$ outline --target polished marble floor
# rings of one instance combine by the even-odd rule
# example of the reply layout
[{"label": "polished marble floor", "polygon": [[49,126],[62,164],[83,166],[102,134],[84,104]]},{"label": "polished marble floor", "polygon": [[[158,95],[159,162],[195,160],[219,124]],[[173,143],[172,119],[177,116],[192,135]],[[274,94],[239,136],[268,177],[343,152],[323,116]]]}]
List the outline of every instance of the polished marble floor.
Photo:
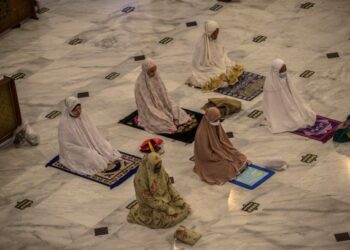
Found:
[{"label": "polished marble floor", "polygon": [[[192,172],[193,162],[187,160],[193,155],[193,146],[165,139],[164,163],[169,174],[175,177],[175,186],[192,207],[193,212],[183,224],[201,233],[203,237],[193,248],[173,240],[174,228],[163,230],[153,230],[126,223],[128,210],[124,207],[134,199],[132,179],[112,190],[90,181],[44,166],[58,152],[57,135],[58,118],[51,120],[44,118],[50,111],[63,109],[62,99],[80,92],[89,91],[90,97],[82,99],[83,107],[100,130],[118,149],[139,155],[138,145],[151,134],[116,123],[134,110],[133,85],[140,69],[140,62],[134,62],[133,57],[143,54],[156,60],[163,79],[171,95],[181,106],[198,111],[208,98],[219,94],[201,92],[183,84],[189,75],[193,48],[203,29],[203,21],[213,19],[220,23],[222,35],[230,57],[250,71],[265,75],[272,60],[278,56],[286,61],[291,78],[298,89],[318,114],[341,120],[350,112],[350,2],[346,0],[313,0],[314,6],[309,9],[300,9],[301,0],[243,0],[239,3],[222,3],[223,7],[217,13],[208,9],[217,2],[210,0],[41,0],[42,5],[51,9],[40,16],[40,21],[28,20],[23,25],[0,36],[0,74],[9,75],[19,72],[25,73],[26,77],[16,83],[23,118],[41,135],[41,144],[36,148],[26,147],[16,149],[6,144],[0,148],[0,249],[49,250],[53,249],[110,250],[218,249],[231,250],[319,249],[323,250],[350,249],[350,241],[337,242],[333,234],[350,232],[350,145],[337,145],[330,141],[324,144],[288,133],[272,135],[261,124],[261,117],[255,120],[246,116],[253,110],[262,108],[262,95],[250,102],[243,101],[243,111],[224,121],[225,130],[234,132],[233,144],[259,165],[272,158],[284,159],[290,165],[286,171],[276,173],[271,179],[252,192],[230,184],[211,186],[205,184]],[[247,213],[240,210],[249,200],[260,204],[258,211]],[[308,153],[317,154],[319,159],[312,164],[300,163],[301,156]],[[24,199],[34,200],[33,206],[21,211],[13,207]],[[109,227],[109,235],[94,236],[94,228]],[[311,78],[305,79],[298,76],[306,70],[316,71]],[[251,42],[256,35],[267,35],[267,40],[261,43]],[[114,80],[106,80],[105,76],[114,71],[122,74]],[[164,37],[175,38],[171,43],[164,45],[157,43]],[[135,11],[126,14],[120,11],[127,6],[135,6]],[[82,38],[82,43],[74,46],[67,44],[74,38]],[[340,58],[328,59],[326,53],[339,52]],[[188,21],[197,21],[198,27],[185,27]]]}]

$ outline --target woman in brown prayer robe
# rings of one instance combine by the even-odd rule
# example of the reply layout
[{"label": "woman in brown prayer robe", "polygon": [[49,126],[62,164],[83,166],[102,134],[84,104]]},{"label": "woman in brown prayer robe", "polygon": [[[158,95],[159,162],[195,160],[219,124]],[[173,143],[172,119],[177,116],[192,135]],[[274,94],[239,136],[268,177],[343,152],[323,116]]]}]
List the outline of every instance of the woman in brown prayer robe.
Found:
[{"label": "woman in brown prayer robe", "polygon": [[198,128],[196,133],[194,149],[195,163],[194,172],[198,174],[202,180],[210,184],[219,184],[221,185],[239,175],[240,172],[243,171],[249,162],[246,156],[235,149],[226,134],[220,123],[220,111],[215,107],[213,107],[208,109]]}]

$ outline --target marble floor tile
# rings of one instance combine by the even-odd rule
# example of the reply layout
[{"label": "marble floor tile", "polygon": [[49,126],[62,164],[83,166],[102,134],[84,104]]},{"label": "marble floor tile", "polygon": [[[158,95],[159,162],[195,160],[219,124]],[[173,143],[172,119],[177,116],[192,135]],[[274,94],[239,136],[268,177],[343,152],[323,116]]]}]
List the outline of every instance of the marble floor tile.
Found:
[{"label": "marble floor tile", "polygon": [[[84,110],[106,138],[118,149],[142,157],[139,147],[143,140],[156,136],[143,131],[126,126],[117,122],[135,110],[134,86],[142,61],[135,62],[133,56],[144,54],[157,62],[159,71],[171,97],[183,107],[199,112],[209,97],[224,97],[217,93],[206,93],[183,84],[191,73],[192,54],[198,38],[202,35],[205,20],[212,19],[219,22],[221,35],[229,57],[249,71],[266,75],[274,58],[278,57],[286,60],[290,78],[302,96],[317,113],[338,120],[343,120],[348,114],[350,88],[348,82],[350,76],[349,49],[350,3],[346,0],[323,1],[315,0],[312,9],[301,9],[299,0],[269,1],[242,0],[234,3],[219,3],[224,7],[216,12],[208,9],[218,2],[207,0],[137,0],[123,1],[101,0],[40,0],[41,6],[51,9],[40,16],[39,20],[26,20],[20,28],[8,31],[0,35],[0,75],[10,75],[22,71],[27,77],[16,82],[22,116],[40,136],[40,146],[13,148],[10,141],[0,145],[0,249],[19,250],[83,249],[130,250],[196,249],[273,250],[288,249],[349,250],[349,241],[335,242],[334,233],[349,232],[350,209],[349,184],[350,152],[349,145],[335,144],[331,141],[323,143],[289,133],[272,135],[263,124],[263,115],[255,119],[247,118],[248,114],[255,109],[262,110],[262,94],[251,101],[242,101],[242,111],[226,119],[223,123],[225,130],[234,132],[233,144],[255,163],[262,166],[272,158],[287,161],[288,169],[277,173],[255,190],[248,190],[230,183],[220,186],[210,186],[201,181],[193,171],[194,162],[188,160],[193,154],[193,144],[186,144],[163,137],[165,153],[162,157],[166,170],[175,180],[175,187],[192,207],[192,213],[182,224],[201,233],[202,237],[195,246],[191,247],[172,239],[176,228],[153,230],[126,222],[127,206],[135,197],[132,178],[112,190],[104,186],[52,168],[45,168],[45,164],[58,153],[57,129],[59,117],[49,120],[44,116],[54,110],[64,111],[63,99],[68,96],[89,90],[90,97],[81,99]],[[260,203],[258,210],[251,213],[242,211],[242,206],[251,201]],[[319,155],[317,161],[311,164],[301,163],[301,156],[308,153]],[[22,210],[15,209],[15,204],[24,199],[34,200],[32,207]],[[109,235],[94,236],[94,228],[108,227]],[[267,40],[261,43],[251,42],[256,35],[267,35]],[[306,79],[298,76],[306,70],[316,71],[313,76]],[[119,76],[111,81],[104,78],[111,72],[119,72]],[[74,38],[82,38],[82,43],[74,46],[67,44]],[[158,42],[166,36],[174,39],[164,46]],[[134,6],[135,10],[127,14],[120,11],[126,6]],[[340,58],[328,59],[326,53],[339,52]],[[186,27],[186,22],[196,21],[198,26]]]},{"label": "marble floor tile", "polygon": [[[59,190],[53,193],[35,208],[44,211],[48,211],[53,214],[71,221],[75,223],[84,225],[91,228],[116,208],[120,202],[119,193],[128,185],[126,184],[119,188],[114,190],[109,190],[108,187],[80,178],[75,178],[61,187]],[[119,198],[115,198],[117,194]]]},{"label": "marble floor tile", "polygon": [[46,249],[61,249],[65,246],[71,243],[74,238],[78,237],[89,229],[89,228],[77,223],[73,223],[69,221],[34,208],[28,208],[15,214],[17,215],[13,220],[0,230],[1,234],[0,239],[0,247],[3,249]]}]

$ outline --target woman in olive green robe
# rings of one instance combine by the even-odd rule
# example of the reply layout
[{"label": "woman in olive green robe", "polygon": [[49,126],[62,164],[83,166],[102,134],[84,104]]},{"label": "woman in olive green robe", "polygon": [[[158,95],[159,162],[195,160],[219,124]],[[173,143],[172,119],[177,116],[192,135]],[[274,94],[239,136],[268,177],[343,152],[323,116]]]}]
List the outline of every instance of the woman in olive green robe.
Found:
[{"label": "woman in olive green robe", "polygon": [[350,114],[347,118],[347,120],[340,124],[335,133],[333,137],[333,141],[341,143],[346,142],[350,142]]},{"label": "woman in olive green robe", "polygon": [[127,219],[129,223],[139,224],[153,229],[160,228],[168,228],[173,226],[184,220],[190,214],[190,207],[179,195],[172,184],[168,175],[162,165],[162,160],[158,154],[153,152],[144,157],[134,179],[134,184],[137,201],[138,202],[130,211]]}]

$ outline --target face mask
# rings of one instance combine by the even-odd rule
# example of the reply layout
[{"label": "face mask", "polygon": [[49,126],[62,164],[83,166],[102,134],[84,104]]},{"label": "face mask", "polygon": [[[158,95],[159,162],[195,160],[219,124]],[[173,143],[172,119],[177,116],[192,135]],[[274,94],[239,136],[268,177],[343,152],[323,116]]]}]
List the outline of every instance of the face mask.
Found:
[{"label": "face mask", "polygon": [[282,79],[286,78],[287,76],[287,72],[285,71],[286,72],[279,73],[279,77]]},{"label": "face mask", "polygon": [[219,126],[220,124],[220,120],[219,120],[215,122],[210,122],[209,121],[210,125],[215,126]]}]

